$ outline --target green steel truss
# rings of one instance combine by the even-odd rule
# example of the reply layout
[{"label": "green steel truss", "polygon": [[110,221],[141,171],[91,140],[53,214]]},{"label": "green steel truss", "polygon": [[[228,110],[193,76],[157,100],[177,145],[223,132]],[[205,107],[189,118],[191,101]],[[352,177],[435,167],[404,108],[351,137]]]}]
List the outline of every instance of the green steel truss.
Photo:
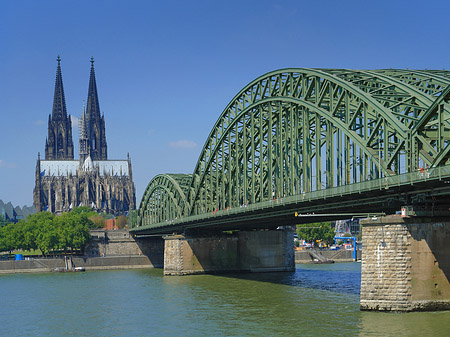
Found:
[{"label": "green steel truss", "polygon": [[158,175],[149,184],[141,202],[139,212],[141,225],[145,225],[228,209],[337,187],[444,165],[450,159],[450,71],[406,70],[282,69],[257,78],[238,93],[221,114],[207,139],[192,175]]},{"label": "green steel truss", "polygon": [[145,225],[162,222],[167,220],[180,218],[184,215],[189,213],[190,208],[186,196],[186,192],[187,192],[193,176],[189,174],[160,174],[153,178],[147,186],[140,204],[139,211],[140,224]]}]

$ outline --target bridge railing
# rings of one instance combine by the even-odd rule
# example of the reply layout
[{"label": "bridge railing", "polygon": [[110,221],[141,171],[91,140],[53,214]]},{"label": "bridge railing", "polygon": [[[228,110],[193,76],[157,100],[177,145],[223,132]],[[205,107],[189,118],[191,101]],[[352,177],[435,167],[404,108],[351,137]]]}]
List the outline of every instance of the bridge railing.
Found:
[{"label": "bridge railing", "polygon": [[139,226],[133,230],[139,230],[169,226],[176,224],[199,221],[215,217],[219,218],[234,214],[252,212],[264,209],[277,207],[283,205],[289,205],[316,200],[329,198],[357,193],[386,189],[393,187],[409,185],[413,185],[414,183],[440,180],[444,178],[450,178],[450,165],[427,169],[420,169],[416,172],[412,172],[398,175],[384,177],[376,179],[314,191],[297,195],[284,197],[252,204],[242,205],[239,207],[230,208],[177,219],[173,219],[158,223]]}]

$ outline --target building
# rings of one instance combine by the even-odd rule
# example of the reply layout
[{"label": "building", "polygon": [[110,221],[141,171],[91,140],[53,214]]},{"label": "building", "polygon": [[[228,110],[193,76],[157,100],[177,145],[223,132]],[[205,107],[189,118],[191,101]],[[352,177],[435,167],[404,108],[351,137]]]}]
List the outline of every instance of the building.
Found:
[{"label": "building", "polygon": [[14,207],[11,202],[5,203],[0,199],[0,214],[5,222],[16,222],[21,219],[25,219],[28,215],[34,214],[36,211],[34,207],[32,206],[23,206],[22,208],[18,206]]},{"label": "building", "polygon": [[[342,236],[349,235],[354,236],[356,237],[361,231],[361,226],[358,218],[354,218],[356,219],[339,220],[335,221],[334,226],[336,236]],[[332,225],[333,227],[333,222]]]},{"label": "building", "polygon": [[72,138],[72,123],[66,107],[61,69],[61,60],[58,55],[54,96],[52,113],[49,117],[48,124],[48,134],[45,144],[45,160],[41,159],[39,153],[36,165],[35,187],[33,193],[34,205],[37,211],[47,210],[53,213],[67,211],[76,206],[88,206],[99,212],[115,214],[122,214],[134,209],[136,205],[134,184],[132,178],[132,169],[130,157],[124,160],[108,160],[105,124],[105,120],[100,112],[93,58],[91,58],[91,64],[87,104],[80,119],[79,132],[79,160],[74,160],[74,148]]}]

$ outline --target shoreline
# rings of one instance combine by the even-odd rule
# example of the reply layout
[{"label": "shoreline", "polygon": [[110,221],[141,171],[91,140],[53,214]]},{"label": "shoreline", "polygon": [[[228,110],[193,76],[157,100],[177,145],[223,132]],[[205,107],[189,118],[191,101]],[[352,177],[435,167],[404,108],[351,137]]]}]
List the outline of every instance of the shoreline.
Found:
[{"label": "shoreline", "polygon": [[[84,267],[86,271],[93,270],[110,270],[133,269],[149,269],[163,266],[153,264],[147,256],[141,255],[126,255],[124,256],[89,257],[73,257],[73,262],[76,267]],[[56,268],[64,268],[64,261],[63,257],[58,257],[56,258],[34,258],[27,260],[17,260],[0,261],[0,274],[34,273],[40,273],[51,272]]]},{"label": "shoreline", "polygon": [[[150,259],[144,255],[119,255],[115,256],[94,257],[80,256],[73,257],[73,262],[76,267],[84,267],[86,271],[95,270],[115,270],[138,269],[143,269],[162,268],[161,263],[152,263]],[[64,259],[62,256],[54,258],[33,258],[26,260],[12,260],[0,261],[0,275],[5,274],[32,273],[42,273],[51,272],[56,268],[64,268]],[[341,251],[337,253],[336,251],[320,251],[324,256],[335,261],[336,263],[343,262],[354,262],[352,254],[352,251]],[[295,264],[305,264],[314,263],[307,251],[295,251]],[[357,260],[361,260],[361,251],[358,251]]]}]

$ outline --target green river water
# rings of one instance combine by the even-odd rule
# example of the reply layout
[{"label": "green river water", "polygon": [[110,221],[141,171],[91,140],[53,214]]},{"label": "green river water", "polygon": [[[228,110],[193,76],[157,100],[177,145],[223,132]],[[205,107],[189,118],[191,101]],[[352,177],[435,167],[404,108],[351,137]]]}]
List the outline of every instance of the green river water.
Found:
[{"label": "green river water", "polygon": [[244,274],[234,275],[203,275],[176,277],[164,277],[161,269],[146,270],[90,271],[83,273],[57,273],[0,275],[0,336],[450,336],[450,311],[400,314],[359,311],[360,263],[339,263],[331,265],[298,265],[295,273]]}]

